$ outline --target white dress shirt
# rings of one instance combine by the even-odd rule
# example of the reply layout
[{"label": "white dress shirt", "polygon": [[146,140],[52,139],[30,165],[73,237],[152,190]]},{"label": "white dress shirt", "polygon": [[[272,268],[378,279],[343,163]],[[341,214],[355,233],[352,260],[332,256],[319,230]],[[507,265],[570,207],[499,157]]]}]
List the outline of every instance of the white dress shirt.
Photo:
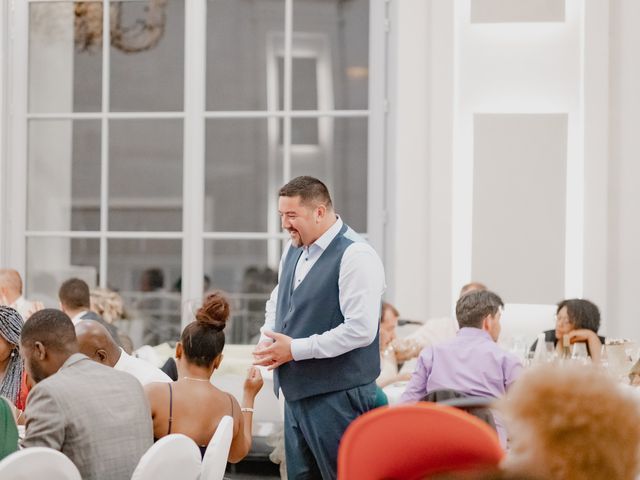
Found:
[{"label": "white dress shirt", "polygon": [[71,318],[72,324],[73,322],[74,328],[81,320],[82,322],[82,317],[89,311],[87,310],[83,310]]},{"label": "white dress shirt", "polygon": [[160,382],[167,383],[172,382],[171,378],[162,371],[147,361],[128,355],[121,347],[120,349],[121,354],[118,362],[114,365],[114,369],[128,373],[134,376],[143,386],[153,382]]},{"label": "white dress shirt", "polygon": [[[291,345],[291,352],[294,360],[298,361],[313,358],[329,358],[338,356],[355,349],[367,346],[374,340],[378,330],[382,295],[385,289],[384,270],[382,263],[374,249],[350,228],[344,235],[355,242],[346,248],[341,260],[339,278],[339,301],[341,312],[344,318],[344,323],[328,331],[305,338],[293,339]],[[303,248],[303,252],[296,266],[294,283],[294,289],[299,285],[331,242],[338,234],[343,226],[343,221],[338,217],[336,222],[319,238],[312,245]],[[266,304],[265,315],[265,323],[261,330],[261,341],[271,340],[263,334],[265,330],[273,331],[275,324],[278,290],[276,286]],[[280,262],[279,277],[282,270],[282,265],[291,245],[290,241],[285,248]]]}]

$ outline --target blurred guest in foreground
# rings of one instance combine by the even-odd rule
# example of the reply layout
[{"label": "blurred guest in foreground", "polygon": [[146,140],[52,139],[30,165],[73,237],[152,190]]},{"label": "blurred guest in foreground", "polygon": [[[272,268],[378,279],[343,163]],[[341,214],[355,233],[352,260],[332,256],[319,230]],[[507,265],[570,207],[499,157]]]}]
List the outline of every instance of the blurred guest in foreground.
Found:
[{"label": "blurred guest in foreground", "polygon": [[23,320],[19,313],[11,307],[0,306],[0,396],[4,396],[20,410],[24,410],[26,400],[28,392],[22,358],[19,351],[19,345],[20,337],[23,326]]},{"label": "blurred guest in foreground", "polygon": [[229,462],[235,463],[243,459],[250,450],[252,439],[252,424],[254,400],[263,383],[259,370],[252,366],[244,385],[244,396],[241,407],[236,399],[228,393],[220,390],[211,384],[210,379],[214,371],[220,365],[225,341],[224,330],[229,314],[229,304],[221,294],[216,292],[208,295],[205,299],[203,305],[196,313],[196,320],[185,327],[175,353],[179,379],[173,383],[151,383],[145,387],[151,406],[153,421],[154,437],[158,439],[172,433],[181,433],[193,439],[199,447],[203,456],[208,445],[222,417],[229,414],[234,420],[233,438],[228,458]]},{"label": "blurred guest in foreground", "polygon": [[558,480],[634,480],[639,472],[640,426],[640,408],[634,396],[623,389],[602,370],[591,366],[564,364],[551,367],[547,364],[538,366],[526,371],[498,406],[506,418],[511,440],[511,449],[504,464],[506,470],[512,472],[532,472],[543,478]]},{"label": "blurred guest in foreground", "polygon": [[147,361],[131,356],[125,352],[123,348],[119,347],[105,327],[94,320],[82,320],[75,326],[80,352],[99,363],[130,374],[137,378],[142,385],[154,382],[170,382],[171,380],[166,374]]},{"label": "blurred guest in foreground", "polygon": [[[598,307],[593,303],[588,300],[582,299],[568,299],[561,302],[557,305],[556,322],[556,326],[554,330],[545,331],[545,342],[552,342],[559,352],[562,347],[562,340],[565,334],[569,336],[570,343],[585,342],[587,346],[587,350],[592,359],[597,362],[600,358],[600,352],[605,339],[597,334],[600,324],[600,313]],[[532,352],[537,347],[537,339],[531,347]]]},{"label": "blurred guest in foreground", "polygon": [[[439,390],[447,390],[470,396],[496,398],[502,396],[520,374],[522,367],[520,360],[514,355],[500,348],[497,343],[501,328],[500,321],[503,303],[499,296],[490,291],[475,291],[459,297],[456,306],[456,315],[460,328],[455,338],[447,342],[425,348],[420,354],[416,368],[406,389],[401,398],[402,403],[421,401],[427,394]],[[500,418],[496,416],[495,421],[502,446],[506,446],[506,435]]]},{"label": "blurred guest in foreground", "polygon": [[25,412],[26,422],[25,438],[21,442],[23,447],[43,446],[59,450],[73,461],[84,480],[116,480],[130,478],[140,458],[152,444],[152,427],[150,411],[141,385],[133,376],[98,364],[80,353],[73,325],[66,313],[53,309],[44,309],[32,315],[22,329],[21,350],[29,376],[36,384],[30,392]]}]

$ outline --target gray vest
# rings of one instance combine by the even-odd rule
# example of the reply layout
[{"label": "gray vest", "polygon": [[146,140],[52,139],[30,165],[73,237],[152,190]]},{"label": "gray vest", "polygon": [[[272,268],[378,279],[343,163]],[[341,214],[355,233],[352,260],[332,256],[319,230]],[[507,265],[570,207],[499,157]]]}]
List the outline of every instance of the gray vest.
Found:
[{"label": "gray vest", "polygon": [[[290,248],[283,262],[279,283],[276,315],[275,330],[293,338],[305,338],[315,334],[321,334],[345,322],[339,304],[339,290],[338,285],[341,260],[346,248],[354,242],[344,235],[349,227],[345,224],[294,291],[294,286],[296,265],[303,251],[302,247]],[[366,347],[358,348],[334,358],[291,361],[278,367],[274,373],[274,388],[277,396],[280,387],[288,401],[293,401],[320,394],[348,389],[371,383],[378,377],[380,370],[379,340],[377,334],[375,340]]]}]

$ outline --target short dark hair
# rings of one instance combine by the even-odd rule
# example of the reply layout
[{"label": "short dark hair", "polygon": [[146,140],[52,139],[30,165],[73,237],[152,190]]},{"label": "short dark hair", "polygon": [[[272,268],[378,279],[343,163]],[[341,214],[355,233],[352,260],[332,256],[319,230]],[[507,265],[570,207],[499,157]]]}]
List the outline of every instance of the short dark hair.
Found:
[{"label": "short dark hair", "polygon": [[60,302],[66,307],[71,309],[90,308],[90,291],[86,282],[78,278],[72,278],[64,281],[59,290],[58,294]]},{"label": "short dark hair", "polygon": [[62,352],[73,351],[74,344],[77,345],[77,340],[74,326],[68,315],[59,310],[50,308],[35,312],[24,324],[21,335],[21,344],[31,346],[37,341],[40,342],[48,349],[56,350]]},{"label": "short dark hair", "polygon": [[279,196],[293,197],[299,196],[303,204],[307,205],[313,203],[323,203],[328,209],[332,208],[332,201],[328,190],[325,184],[316,178],[309,176],[300,176],[293,179],[279,189]]},{"label": "short dark hair", "polygon": [[557,307],[557,314],[564,307],[566,307],[568,316],[575,329],[588,329],[596,333],[597,333],[600,326],[600,313],[598,307],[591,301],[584,299],[568,299],[560,302]]},{"label": "short dark hair", "polygon": [[488,315],[495,315],[504,304],[500,297],[496,294],[490,291],[485,290],[483,291],[473,291],[466,294],[459,298],[456,305],[456,315],[460,328],[469,327],[481,328],[483,319]]},{"label": "short dark hair", "polygon": [[217,357],[221,354],[225,344],[225,336],[223,331],[230,313],[230,306],[224,295],[220,292],[214,292],[206,296],[202,306],[196,313],[196,320],[185,327],[181,336],[181,340],[185,356],[189,362],[202,367],[209,367]]},{"label": "short dark hair", "polygon": [[160,268],[154,267],[146,270],[142,273],[142,282],[145,283],[144,287],[149,289],[149,291],[153,291],[161,289],[164,287],[164,273]]}]

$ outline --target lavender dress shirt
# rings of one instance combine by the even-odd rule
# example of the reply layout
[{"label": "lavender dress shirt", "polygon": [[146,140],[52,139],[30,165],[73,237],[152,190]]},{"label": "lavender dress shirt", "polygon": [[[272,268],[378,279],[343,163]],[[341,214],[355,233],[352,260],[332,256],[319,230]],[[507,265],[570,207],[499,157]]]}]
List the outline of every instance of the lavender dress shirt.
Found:
[{"label": "lavender dress shirt", "polygon": [[[403,404],[421,400],[429,392],[442,389],[452,389],[471,396],[488,397],[501,397],[522,371],[522,364],[516,356],[498,346],[487,332],[478,328],[465,327],[459,330],[456,337],[449,341],[423,349],[418,359],[416,368],[400,400]],[[502,422],[498,415],[494,415],[498,432],[502,445],[506,446],[506,436]]]}]

